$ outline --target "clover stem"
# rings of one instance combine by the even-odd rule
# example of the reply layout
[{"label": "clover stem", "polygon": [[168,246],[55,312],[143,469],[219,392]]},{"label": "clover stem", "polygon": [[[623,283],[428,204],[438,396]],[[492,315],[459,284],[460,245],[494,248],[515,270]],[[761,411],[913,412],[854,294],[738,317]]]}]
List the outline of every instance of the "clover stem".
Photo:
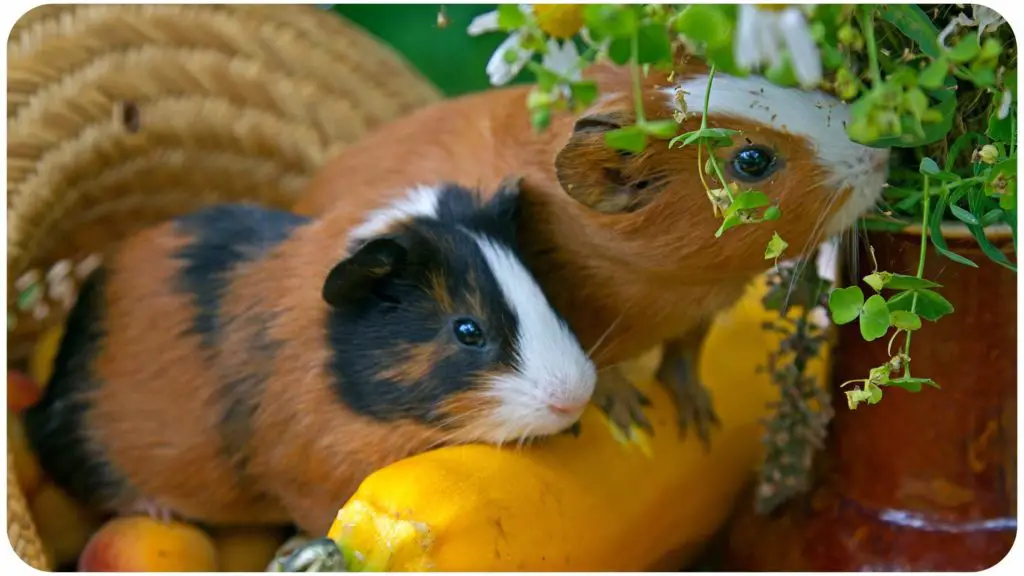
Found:
[{"label": "clover stem", "polygon": [[731,190],[719,166],[711,146],[705,139],[704,144],[707,148],[709,159],[715,173],[727,195],[727,196],[732,203],[734,200]]},{"label": "clover stem", "polygon": [[862,24],[866,42],[869,61],[869,68],[872,81],[874,87],[880,86],[882,82],[877,53],[877,47],[873,22],[873,11],[874,7],[870,5],[864,5],[862,8],[863,19]]},{"label": "clover stem", "polygon": [[708,77],[708,81],[705,94],[701,122],[701,131],[707,128],[707,122],[709,103],[710,95],[716,69],[715,65],[713,63],[710,67]]},{"label": "clover stem", "polygon": [[[923,208],[921,238],[921,244],[917,274],[918,279],[923,278],[924,269],[927,251],[927,240],[929,216],[930,204],[930,180],[928,175],[924,175],[924,183]],[[912,331],[907,331],[907,334],[904,345],[904,354],[907,358],[904,373],[905,378],[911,378],[910,367],[910,346],[912,335]],[[911,313],[916,314],[916,307],[918,299],[918,294],[916,290],[912,296],[911,309]]]},{"label": "clover stem", "polygon": [[640,73],[638,62],[639,52],[639,48],[638,33],[634,32],[631,38],[631,56],[630,67],[633,85],[634,103],[636,110],[637,124],[642,125],[646,122],[643,106],[643,100],[641,88]]}]

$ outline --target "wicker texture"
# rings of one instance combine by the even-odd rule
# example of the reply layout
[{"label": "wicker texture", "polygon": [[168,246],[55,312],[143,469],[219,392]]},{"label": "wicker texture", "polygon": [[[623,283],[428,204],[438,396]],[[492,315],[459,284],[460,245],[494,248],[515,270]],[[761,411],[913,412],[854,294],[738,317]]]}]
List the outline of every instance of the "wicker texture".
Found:
[{"label": "wicker texture", "polygon": [[[230,5],[47,5],[29,12],[14,26],[8,44],[8,313],[16,312],[17,325],[9,335],[9,356],[28,348],[44,327],[63,320],[63,309],[41,315],[13,309],[16,280],[30,270],[41,276],[58,261],[78,261],[143,226],[212,202],[243,199],[273,206],[289,206],[326,158],[380,124],[441,97],[439,92],[387,47],[338,16],[310,6]],[[9,535],[17,554],[38,568],[48,568],[36,532],[9,465]]]}]

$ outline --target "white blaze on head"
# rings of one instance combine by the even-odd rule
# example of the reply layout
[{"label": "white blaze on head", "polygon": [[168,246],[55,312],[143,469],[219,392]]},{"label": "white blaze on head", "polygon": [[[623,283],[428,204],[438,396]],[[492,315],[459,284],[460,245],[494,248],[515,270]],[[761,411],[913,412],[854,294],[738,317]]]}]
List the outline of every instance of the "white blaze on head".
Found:
[{"label": "white blaze on head", "polygon": [[[823,179],[822,193],[833,194],[849,188],[850,195],[826,225],[826,235],[838,232],[850,226],[879,199],[887,178],[889,150],[872,148],[853,142],[846,133],[845,127],[850,121],[849,106],[837,99],[821,92],[776,86],[760,76],[737,77],[716,73],[712,85],[708,108],[710,114],[731,116],[801,137],[810,145],[818,164],[827,169]],[[707,86],[707,75],[701,75],[681,81],[677,87],[682,90],[688,113],[702,115]],[[665,89],[674,105],[676,88]]]},{"label": "white blaze on head", "polygon": [[518,322],[518,339],[516,349],[519,371],[496,378],[488,394],[498,400],[499,406],[492,418],[494,441],[499,442],[522,435],[543,435],[561,432],[575,422],[593,394],[596,381],[596,369],[569,328],[555,313],[534,278],[511,251],[487,238],[472,233],[508,305]]},{"label": "white blaze on head", "polygon": [[413,188],[408,191],[405,197],[389,204],[385,207],[372,212],[363,223],[353,228],[349,235],[350,240],[360,240],[374,237],[384,232],[395,222],[421,217],[437,217],[440,188],[432,186],[421,185]]}]

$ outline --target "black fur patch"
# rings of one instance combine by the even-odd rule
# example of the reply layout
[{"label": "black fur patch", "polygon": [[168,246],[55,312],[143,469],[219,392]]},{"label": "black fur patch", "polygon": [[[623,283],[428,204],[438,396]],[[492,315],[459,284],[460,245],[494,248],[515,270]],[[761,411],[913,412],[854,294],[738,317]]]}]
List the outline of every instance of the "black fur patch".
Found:
[{"label": "black fur patch", "polygon": [[493,240],[516,253],[517,249],[517,229],[519,213],[518,191],[511,189],[499,190],[488,202],[483,203],[479,194],[466,188],[449,183],[441,186],[437,208],[437,220],[453,226],[457,225]]},{"label": "black fur patch", "polygon": [[232,329],[246,331],[249,335],[245,344],[247,363],[243,366],[219,364],[223,374],[219,396],[224,407],[218,429],[222,441],[224,457],[232,461],[240,478],[246,478],[250,458],[249,445],[253,432],[253,422],[267,381],[273,371],[276,355],[283,343],[269,337],[268,328],[275,318],[274,314],[257,309],[232,319]]},{"label": "black fur patch", "polygon": [[45,473],[77,500],[97,506],[105,506],[125,492],[127,484],[105,457],[101,448],[90,441],[84,420],[92,404],[87,395],[103,386],[94,373],[94,362],[103,346],[105,336],[105,294],[106,270],[101,266],[83,283],[78,298],[65,323],[65,331],[54,362],[52,375],[40,402],[28,409],[24,415],[26,435]]},{"label": "black fur patch", "polygon": [[[509,306],[478,245],[466,230],[488,237],[500,245],[513,249],[516,223],[516,195],[506,195],[482,206],[476,195],[464,188],[448,185],[439,199],[437,219],[420,217],[392,236],[409,249],[406,261],[374,286],[372,298],[353,299],[352,305],[331,309],[326,329],[333,355],[327,368],[335,378],[337,392],[346,405],[361,414],[382,420],[412,419],[431,423],[444,422],[438,407],[454,395],[478,386],[477,373],[519,369],[514,353],[518,346],[518,321]],[[389,359],[402,363],[402,347],[428,346],[432,344],[444,350],[425,378],[413,383],[380,376]],[[488,342],[484,349],[462,348],[454,337],[452,320],[472,316],[484,329]],[[430,276],[442,277],[444,288],[454,306],[454,313],[446,313],[431,294]],[[478,316],[471,313],[474,307],[482,313]]]},{"label": "black fur patch", "polygon": [[204,346],[215,347],[223,321],[220,314],[221,300],[228,286],[230,274],[239,264],[259,258],[288,238],[296,227],[309,223],[309,219],[289,212],[244,204],[220,204],[175,219],[178,231],[193,237],[193,241],[177,253],[176,257],[184,262],[179,279],[178,289],[193,296],[196,307],[196,314],[191,331],[201,335]]}]

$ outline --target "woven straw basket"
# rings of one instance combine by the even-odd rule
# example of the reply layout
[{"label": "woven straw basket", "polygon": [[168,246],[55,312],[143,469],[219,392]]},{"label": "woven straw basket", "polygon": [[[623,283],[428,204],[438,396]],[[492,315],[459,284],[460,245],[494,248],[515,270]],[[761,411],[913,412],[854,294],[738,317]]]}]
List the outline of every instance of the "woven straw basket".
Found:
[{"label": "woven straw basket", "polygon": [[[339,17],[310,6],[164,6],[49,5],[32,10],[17,23],[8,42],[8,367],[21,367],[40,333],[61,321],[74,296],[75,283],[104,247],[145,225],[216,201],[249,200],[272,206],[289,207],[324,159],[382,123],[441,97],[438,91],[388,48]],[[8,533],[19,557],[39,569],[53,569],[15,476],[10,452],[8,456]]]}]

